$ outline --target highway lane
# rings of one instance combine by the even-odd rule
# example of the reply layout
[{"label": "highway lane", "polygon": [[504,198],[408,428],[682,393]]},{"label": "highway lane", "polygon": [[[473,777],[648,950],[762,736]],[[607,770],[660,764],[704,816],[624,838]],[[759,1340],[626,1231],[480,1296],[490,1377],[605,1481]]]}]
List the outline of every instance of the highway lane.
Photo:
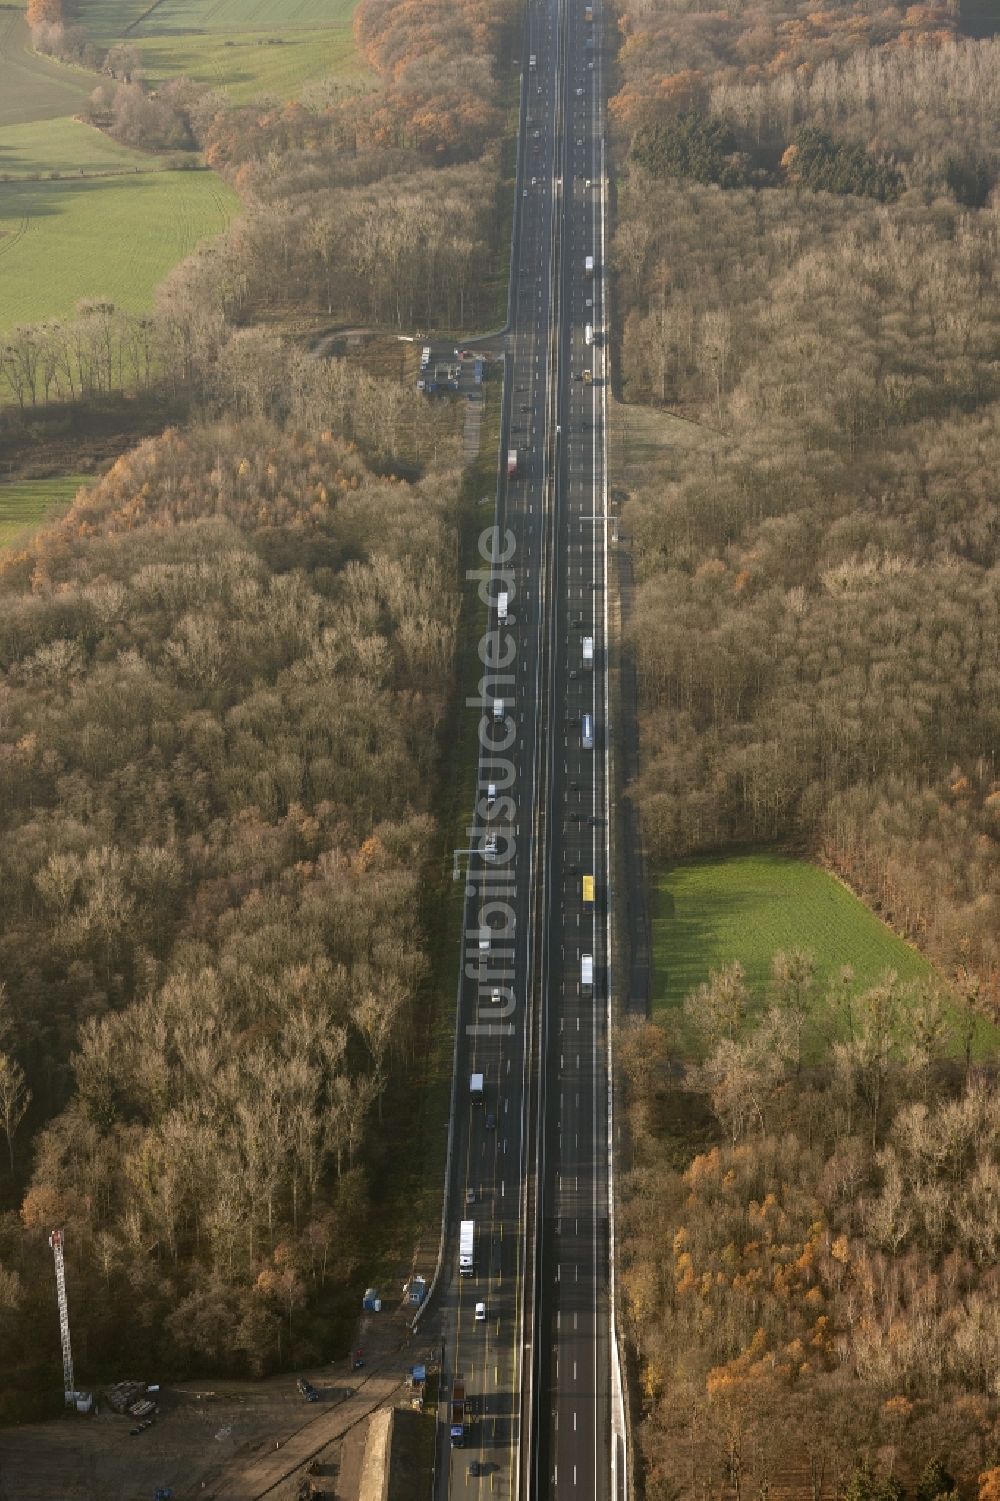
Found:
[{"label": "highway lane", "polygon": [[[489,615],[484,661],[507,662],[502,684],[485,671],[478,710],[485,742],[494,737],[493,698],[503,698],[501,749],[484,744],[467,864],[466,952],[457,1005],[456,1078],[443,1270],[436,1299],[444,1356],[435,1493],[452,1497],[487,1482],[493,1496],[610,1495],[613,1457],[608,1285],[608,826],[603,330],[603,143],[600,50],[579,0],[531,0],[526,25],[502,450],[518,447],[518,473],[501,489],[497,510],[504,562],[493,564],[493,596],[501,586],[511,590],[510,621]],[[447,1398],[458,1373],[465,1379],[471,1417],[463,1448],[450,1447]],[[458,1274],[458,1224],[467,1214],[477,1224],[477,1274],[465,1279]],[[488,972],[479,973],[478,942],[482,922],[492,926]],[[485,1103],[471,1103],[467,1081],[475,1069],[486,1074]],[[593,957],[593,990],[580,985],[583,954]],[[594,876],[596,901],[583,906],[582,876]],[[497,834],[496,860],[482,854],[487,831]],[[582,641],[594,639],[593,667],[583,665]],[[591,716],[592,742],[583,745],[581,715]],[[471,1461],[484,1468],[485,1482],[468,1474]],[[489,806],[485,789],[495,780],[499,798]],[[597,329],[597,344],[584,343],[586,324]],[[585,275],[585,256],[594,255],[597,273]]]},{"label": "highway lane", "polygon": [[[612,1458],[617,1482],[625,1482],[620,1445],[612,1445],[613,1350],[610,1335],[609,1273],[608,990],[610,982],[608,748],[604,324],[604,172],[599,7],[593,7],[594,24],[586,24],[584,7],[568,0],[563,14],[565,67],[559,82],[564,125],[557,171],[562,187],[557,389],[560,432],[554,506],[556,576],[552,593],[553,648],[549,689],[554,725],[549,766],[545,922],[549,958],[545,969],[546,1027],[541,1053],[543,1168],[540,1183],[537,1374],[538,1409],[532,1495],[601,1497],[613,1495]],[[594,878],[595,901],[584,905],[583,876]],[[582,641],[593,640],[593,666],[584,664]],[[592,984],[583,970],[590,959]]]},{"label": "highway lane", "polygon": [[[504,586],[510,594],[509,620],[502,625],[492,608],[480,656],[486,659],[479,712],[482,741],[477,807],[469,828],[471,854],[458,860],[466,870],[466,946],[457,1007],[456,1082],[443,1270],[435,1300],[444,1356],[435,1489],[440,1497],[467,1494],[470,1462],[485,1466],[491,1495],[519,1495],[523,1350],[531,1337],[524,1324],[525,1238],[533,1148],[527,1125],[535,997],[532,981],[537,943],[540,781],[547,704],[539,687],[546,651],[543,638],[550,539],[546,524],[553,433],[552,330],[554,204],[553,193],[556,26],[544,9],[530,19],[531,41],[525,52],[515,253],[501,446],[518,448],[518,474],[502,487],[498,513],[502,564],[483,559],[483,573],[493,572],[492,597]],[[448,1397],[458,1374],[464,1378],[470,1417],[463,1447],[450,1447]],[[466,1215],[477,1224],[477,1268],[473,1277],[458,1276],[458,1225]],[[483,922],[492,928],[488,967],[479,974],[478,935]],[[484,1104],[471,1103],[467,1081],[474,1070],[485,1074]],[[496,860],[484,858],[486,833],[497,833]],[[504,700],[503,725],[493,720],[493,699]],[[497,785],[497,801],[491,808],[486,797],[490,782]],[[476,1303],[486,1303],[486,1319],[476,1320]]]}]

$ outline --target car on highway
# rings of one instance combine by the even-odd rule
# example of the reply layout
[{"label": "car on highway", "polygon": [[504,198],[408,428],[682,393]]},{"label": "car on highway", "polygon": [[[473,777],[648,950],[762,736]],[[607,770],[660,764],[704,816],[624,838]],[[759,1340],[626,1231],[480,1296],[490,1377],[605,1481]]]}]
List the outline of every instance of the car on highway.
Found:
[{"label": "car on highway", "polygon": [[531,186],[533,187],[537,185],[537,177],[532,175],[531,182]]},{"label": "car on highway", "polygon": [[481,1462],[473,1460],[469,1466],[469,1475],[475,1478],[485,1475],[487,1472],[486,1465]]},{"label": "car on highway", "polygon": [[486,1306],[485,1302],[477,1302],[475,1306],[475,1311],[474,1318],[476,1322],[486,1322]]},{"label": "car on highway", "polygon": [[476,1191],[474,1187],[467,1187],[465,1195],[465,1200],[466,1206],[473,1206],[476,1202]]},{"label": "car on highway", "polygon": [[583,97],[584,91],[582,87],[578,87],[576,90],[576,95],[578,98]]},{"label": "car on highway", "polygon": [[496,1117],[494,1113],[488,1112],[485,1117],[485,1126],[487,1130],[492,1130],[496,1128]]}]

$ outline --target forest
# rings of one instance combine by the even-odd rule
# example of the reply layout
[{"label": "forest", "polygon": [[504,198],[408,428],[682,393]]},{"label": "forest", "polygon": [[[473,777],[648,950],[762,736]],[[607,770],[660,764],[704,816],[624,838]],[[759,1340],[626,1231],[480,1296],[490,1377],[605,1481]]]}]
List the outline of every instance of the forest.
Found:
[{"label": "forest", "polygon": [[[624,0],[612,117],[618,167],[612,263],[615,396],[672,414],[677,434],[624,499],[621,518],[637,582],[625,639],[636,666],[641,728],[640,772],[632,788],[653,870],[691,854],[740,848],[791,848],[827,865],[935,963],[949,1007],[1000,1008],[997,505],[1000,464],[1000,304],[996,279],[1000,43],[962,36],[956,6],[837,3],[820,11],[777,0],[742,8],[679,0],[661,8]],[[718,974],[689,1010],[715,1019],[694,1054],[652,1025],[621,1040],[632,1157],[624,1192],[625,1318],[640,1396],[636,1433],[649,1498],[766,1494],[774,1485],[818,1498],[992,1497],[1000,1486],[991,1184],[998,1166],[994,1067],[974,1065],[941,1019],[944,1001],[893,980],[858,996],[849,982],[805,1003],[779,955],[772,995],[749,997],[737,967]],[[809,1049],[800,1046],[803,1015],[818,1017]]]},{"label": "forest", "polygon": [[341,1297],[367,1239],[367,1173],[379,1162],[375,1125],[389,1077],[419,1041],[428,977],[421,874],[433,848],[437,738],[450,686],[456,612],[458,457],[451,438],[419,474],[406,479],[341,435],[343,403],[318,364],[308,400],[280,427],[261,417],[168,432],[123,457],[68,515],[0,571],[3,690],[2,1016],[10,1164],[28,1179],[23,1204],[0,1220],[5,1376],[32,1385],[55,1352],[34,1337],[52,1313],[44,1237],[59,1222],[73,1248],[74,1333],[81,1369],[99,1373],[112,1359],[157,1360],[166,1368],[262,1371],[290,1358],[316,1357],[331,1333],[331,1289]]},{"label": "forest", "polygon": [[753,1008],[737,964],[717,974],[690,999],[687,1019],[701,1031],[702,1059],[679,1083],[670,1040],[659,1025],[638,1024],[620,1039],[620,1061],[629,1085],[628,1140],[621,1246],[626,1325],[639,1368],[646,1492],[649,1497],[788,1494],[862,1501],[994,1496],[999,1479],[1000,1422],[995,1395],[1000,1359],[996,1307],[1000,1111],[992,1078],[955,1060],[962,1047],[933,988],[886,982],[859,994],[846,973],[820,995],[808,954],[777,954],[767,1005]]},{"label": "forest", "polygon": [[[316,359],[296,318],[402,327],[469,323],[492,307],[499,164],[496,131],[506,10],[444,1],[422,7],[363,3],[356,24],[381,86],[371,96],[313,84],[305,101],[244,111],[211,92],[178,82],[153,100],[122,54],[95,91],[94,120],[124,137],[146,128],[205,155],[237,182],[247,209],[228,236],[176,269],[144,317],[94,302],[63,323],[15,330],[0,345],[8,390],[22,410],[59,399],[113,407],[122,390],[145,389],[178,421],[124,454],[57,523],[0,560],[0,1183],[0,1420],[51,1412],[59,1396],[49,1231],[65,1229],[77,1366],[89,1382],[130,1372],[256,1374],[327,1358],[339,1347],[384,1196],[398,1081],[424,1052],[435,1009],[430,956],[442,745],[452,701],[463,521],[462,456],[455,411],[347,361]],[[444,109],[421,113],[435,67],[453,80],[458,127]],[[35,27],[60,27],[56,7],[35,3]],[[466,129],[474,107],[486,122],[477,138]]]},{"label": "forest", "polygon": [[[867,124],[884,144],[901,118],[898,166],[908,184],[895,203],[795,186],[722,188],[675,176],[662,179],[632,157],[618,189],[619,219],[612,252],[622,327],[615,353],[622,397],[658,405],[701,427],[702,442],[672,449],[654,480],[627,499],[622,522],[632,539],[639,588],[629,631],[638,669],[646,751],[637,788],[650,852],[657,861],[730,844],[791,840],[824,858],[944,969],[968,978],[993,1005],[1000,1000],[997,862],[997,534],[995,482],[1000,456],[996,207],[972,208],[932,174],[939,139],[965,159],[987,148],[979,126],[1000,72],[973,55],[998,45],[955,38],[819,63],[812,76],[825,79],[823,131],[856,117],[860,78],[872,80]],[[731,63],[709,78],[714,98],[781,97],[781,73],[762,83],[739,83]],[[806,110],[813,91],[797,72],[795,90]],[[950,103],[964,125],[943,125]],[[727,124],[739,141],[739,109]]]}]

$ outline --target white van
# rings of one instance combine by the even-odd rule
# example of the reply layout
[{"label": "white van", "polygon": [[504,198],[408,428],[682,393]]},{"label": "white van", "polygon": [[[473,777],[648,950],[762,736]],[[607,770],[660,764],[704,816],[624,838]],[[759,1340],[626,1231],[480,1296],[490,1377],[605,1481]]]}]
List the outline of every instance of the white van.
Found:
[{"label": "white van", "polygon": [[504,701],[501,699],[495,699],[493,705],[493,715],[494,721],[501,721],[505,718],[504,707]]},{"label": "white van", "polygon": [[497,784],[490,782],[487,787],[486,801],[488,811],[492,812],[497,799]]}]

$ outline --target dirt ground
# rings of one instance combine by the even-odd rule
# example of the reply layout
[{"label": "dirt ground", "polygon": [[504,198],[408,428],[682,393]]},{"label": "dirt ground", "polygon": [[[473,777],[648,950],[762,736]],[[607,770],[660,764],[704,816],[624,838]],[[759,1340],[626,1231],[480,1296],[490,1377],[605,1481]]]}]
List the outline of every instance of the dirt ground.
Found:
[{"label": "dirt ground", "polygon": [[223,1381],[178,1384],[160,1391],[158,1419],[146,1432],[130,1436],[135,1419],[114,1414],[104,1401],[95,1416],[66,1415],[63,1419],[0,1431],[0,1501],[152,1501],[157,1487],[170,1487],[176,1501],[296,1501],[301,1478],[308,1474],[315,1495],[334,1501],[356,1501],[368,1417],[373,1410],[402,1397],[408,1365],[429,1355],[425,1342],[409,1335],[407,1310],[363,1316],[355,1341],[364,1353],[364,1368],[354,1372],[350,1359],[303,1372],[320,1392],[320,1401],[308,1404],[297,1391],[294,1374],[255,1383]]}]

